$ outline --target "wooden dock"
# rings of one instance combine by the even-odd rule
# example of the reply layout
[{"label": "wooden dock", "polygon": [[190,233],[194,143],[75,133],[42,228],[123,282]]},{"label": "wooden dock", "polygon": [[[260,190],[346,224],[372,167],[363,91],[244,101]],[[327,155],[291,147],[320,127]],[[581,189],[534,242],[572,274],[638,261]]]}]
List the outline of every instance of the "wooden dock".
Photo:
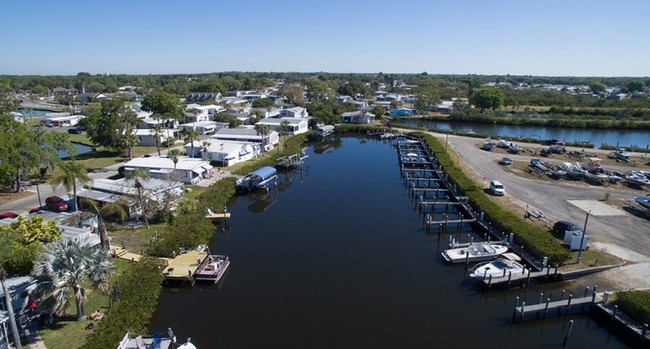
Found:
[{"label": "wooden dock", "polygon": [[[197,269],[206,258],[208,256],[208,252],[203,252],[194,250],[181,253],[173,258],[159,258],[164,261],[166,266],[162,273],[165,277],[166,280],[189,282],[193,285],[195,281],[193,277]],[[113,257],[133,262],[139,262],[144,256],[130,252],[118,245],[112,245],[110,251],[110,252]]]},{"label": "wooden dock", "polygon": [[208,255],[208,252],[202,252],[194,250],[182,253],[173,258],[165,258],[167,266],[162,272],[166,280],[180,281],[184,282],[186,281],[193,285],[194,284],[194,280],[193,276],[198,268]]}]

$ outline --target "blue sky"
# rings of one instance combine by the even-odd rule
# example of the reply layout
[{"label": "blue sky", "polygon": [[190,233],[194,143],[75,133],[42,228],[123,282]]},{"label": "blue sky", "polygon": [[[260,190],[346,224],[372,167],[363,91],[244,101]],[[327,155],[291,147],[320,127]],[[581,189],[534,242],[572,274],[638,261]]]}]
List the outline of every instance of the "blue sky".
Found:
[{"label": "blue sky", "polygon": [[374,72],[395,73],[548,75],[561,76],[650,76],[650,1],[554,0],[392,0],[239,0],[171,1],[121,0],[99,1],[4,0],[0,5],[0,29],[1,33],[0,74],[39,75],[61,74],[73,75],[79,72],[122,74],[199,73],[226,71]]}]

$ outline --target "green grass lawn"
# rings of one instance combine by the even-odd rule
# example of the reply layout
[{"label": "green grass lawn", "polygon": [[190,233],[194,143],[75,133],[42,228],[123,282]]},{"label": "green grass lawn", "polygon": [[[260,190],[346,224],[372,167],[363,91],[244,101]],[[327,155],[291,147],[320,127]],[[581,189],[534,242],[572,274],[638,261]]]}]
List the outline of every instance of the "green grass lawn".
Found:
[{"label": "green grass lawn", "polygon": [[[89,169],[94,169],[101,168],[123,162],[129,161],[128,157],[123,153],[98,147],[97,151],[81,154],[76,157],[76,161],[82,164]],[[134,148],[133,157],[140,157],[146,154],[156,153],[156,146],[146,147],[139,146]]]},{"label": "green grass lawn", "polygon": [[[39,331],[46,347],[52,349],[62,348],[71,349],[80,348],[85,342],[87,337],[92,331],[85,328],[94,321],[88,319],[80,321],[75,321],[76,311],[74,301],[71,301],[64,317],[60,319],[50,326]],[[85,314],[88,315],[97,310],[101,310],[105,313],[109,306],[109,296],[95,292],[91,292],[87,300],[84,304]],[[130,262],[116,259],[111,260],[115,268],[112,278],[113,280],[127,268]]]}]

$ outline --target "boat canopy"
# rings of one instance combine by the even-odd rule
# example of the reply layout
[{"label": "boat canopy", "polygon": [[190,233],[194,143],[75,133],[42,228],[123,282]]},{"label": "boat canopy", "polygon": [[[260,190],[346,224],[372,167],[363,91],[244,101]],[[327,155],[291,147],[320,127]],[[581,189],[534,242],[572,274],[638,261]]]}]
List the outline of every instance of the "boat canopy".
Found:
[{"label": "boat canopy", "polygon": [[255,171],[250,174],[251,177],[257,176],[263,179],[267,179],[275,175],[277,171],[274,167],[266,166]]}]

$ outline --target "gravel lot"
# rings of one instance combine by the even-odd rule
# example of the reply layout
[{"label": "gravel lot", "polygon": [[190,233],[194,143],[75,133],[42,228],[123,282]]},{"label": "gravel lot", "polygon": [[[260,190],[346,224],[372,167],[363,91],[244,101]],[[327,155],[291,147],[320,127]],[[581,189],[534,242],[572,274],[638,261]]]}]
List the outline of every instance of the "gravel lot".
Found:
[{"label": "gravel lot", "polygon": [[[609,187],[586,185],[581,182],[536,180],[517,175],[505,170],[498,162],[505,154],[480,150],[478,146],[485,141],[481,139],[448,135],[449,146],[455,150],[477,180],[484,180],[485,186],[492,179],[497,179],[504,184],[507,194],[503,199],[508,201],[509,206],[521,209],[522,216],[528,204],[533,210],[541,211],[552,223],[558,220],[569,220],[583,226],[588,209],[592,209],[587,226],[587,233],[592,239],[591,247],[601,249],[626,261],[629,265],[598,274],[582,281],[588,283],[611,285],[616,289],[650,289],[650,219],[635,208],[634,196],[648,195],[649,188],[644,191],[631,189],[620,185]],[[530,156],[506,155],[516,161],[530,162]],[[444,141],[447,135],[430,133]],[[609,199],[604,203],[605,193],[609,193]],[[604,155],[609,152],[601,151]]]}]

